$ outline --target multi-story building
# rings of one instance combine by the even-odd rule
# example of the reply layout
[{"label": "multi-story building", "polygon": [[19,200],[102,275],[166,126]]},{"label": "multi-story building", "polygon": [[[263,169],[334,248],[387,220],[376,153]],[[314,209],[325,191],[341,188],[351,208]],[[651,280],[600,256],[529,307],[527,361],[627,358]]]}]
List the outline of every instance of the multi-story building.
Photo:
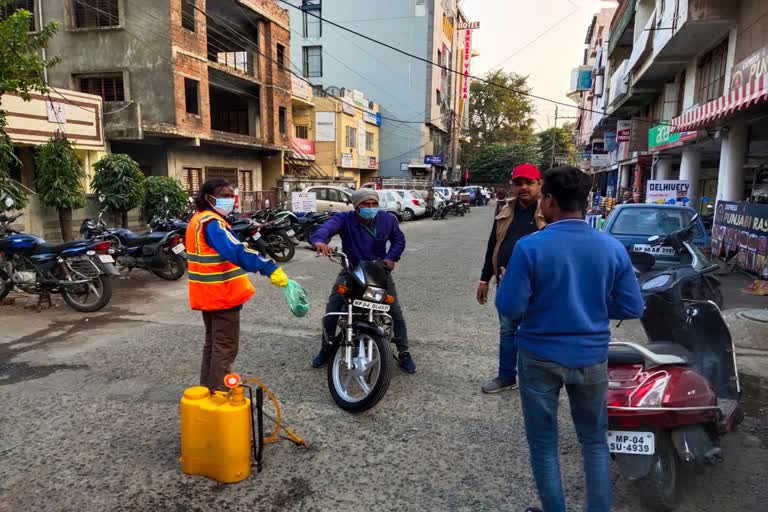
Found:
[{"label": "multi-story building", "polygon": [[62,27],[49,43],[48,56],[62,56],[61,61],[47,72],[51,86],[68,88],[100,96],[104,102],[103,123],[110,152],[128,154],[138,162],[146,175],[163,175],[178,179],[193,193],[204,179],[220,175],[237,184],[242,195],[276,185],[283,171],[284,152],[290,148],[291,84],[288,66],[290,55],[289,14],[273,0],[45,0],[25,3],[32,7],[39,23],[58,22]]},{"label": "multi-story building", "polygon": [[326,19],[446,67],[457,70],[464,43],[463,31],[458,31],[460,14],[456,0],[398,0],[384,1],[364,0],[352,3],[342,0],[292,0],[290,11],[292,36],[291,40],[295,69],[313,83],[323,88],[340,84],[355,90],[364,90],[380,103],[382,117],[379,168],[383,176],[435,173],[441,177],[444,170],[454,168],[458,150],[452,144],[458,137],[457,115],[460,75],[385,48],[322,21]]}]

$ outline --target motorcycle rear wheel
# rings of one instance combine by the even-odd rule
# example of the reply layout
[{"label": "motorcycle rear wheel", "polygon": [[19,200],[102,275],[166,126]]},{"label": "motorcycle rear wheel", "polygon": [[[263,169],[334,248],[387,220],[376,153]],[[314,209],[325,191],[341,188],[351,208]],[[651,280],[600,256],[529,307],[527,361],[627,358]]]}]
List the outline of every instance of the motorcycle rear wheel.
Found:
[{"label": "motorcycle rear wheel", "polygon": [[678,506],[682,475],[682,463],[667,432],[660,432],[657,436],[656,450],[648,474],[634,482],[641,497],[652,510],[660,512],[665,512],[673,510]]},{"label": "motorcycle rear wheel", "polygon": [[283,263],[291,260],[295,253],[295,247],[287,237],[279,233],[274,233],[265,237],[265,241],[267,244],[267,250],[270,256],[277,262]]},{"label": "motorcycle rear wheel", "polygon": [[390,346],[387,340],[363,334],[358,337],[355,345],[352,349],[353,361],[360,358],[359,346],[361,342],[366,352],[369,341],[373,341],[372,348],[371,366],[361,375],[356,375],[354,369],[348,371],[344,359],[344,347],[338,344],[330,348],[329,363],[327,367],[327,381],[332,398],[339,407],[349,412],[356,413],[367,410],[375,406],[385,395],[391,380],[393,360]]},{"label": "motorcycle rear wheel", "polygon": [[186,268],[186,262],[182,257],[174,253],[170,252],[165,256],[166,264],[163,268],[153,267],[150,269],[152,273],[165,280],[174,281],[179,279],[184,275]]},{"label": "motorcycle rear wheel", "polygon": [[5,270],[0,269],[0,300],[4,299],[12,290],[14,286],[10,276]]},{"label": "motorcycle rear wheel", "polygon": [[[112,293],[112,285],[110,277],[105,275],[99,275],[97,279],[92,280],[93,290],[89,284],[62,285],[61,290],[61,295],[64,300],[70,307],[79,312],[94,312],[99,310],[106,306],[111,299]],[[92,303],[85,302],[94,290],[95,288],[96,301]]]}]

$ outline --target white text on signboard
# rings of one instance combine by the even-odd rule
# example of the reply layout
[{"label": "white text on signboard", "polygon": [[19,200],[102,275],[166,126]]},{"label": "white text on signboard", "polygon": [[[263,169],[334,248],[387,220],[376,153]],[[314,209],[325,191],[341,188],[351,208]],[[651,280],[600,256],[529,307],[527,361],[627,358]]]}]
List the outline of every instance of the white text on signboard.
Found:
[{"label": "white text on signboard", "polygon": [[292,212],[301,212],[308,213],[317,211],[316,204],[316,192],[292,192]]}]

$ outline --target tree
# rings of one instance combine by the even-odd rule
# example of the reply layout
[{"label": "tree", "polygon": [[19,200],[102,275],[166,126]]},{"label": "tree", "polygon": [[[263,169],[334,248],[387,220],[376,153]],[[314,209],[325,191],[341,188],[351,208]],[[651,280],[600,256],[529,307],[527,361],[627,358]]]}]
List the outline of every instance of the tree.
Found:
[{"label": "tree", "polygon": [[120,214],[120,220],[122,227],[127,228],[128,220],[128,211],[141,205],[143,194],[142,182],[145,178],[138,165],[130,156],[123,154],[109,154],[104,156],[94,165],[95,175],[91,185],[92,189],[100,196],[104,196],[103,204],[109,211]]},{"label": "tree", "polygon": [[501,70],[487,72],[484,78],[487,82],[475,81],[470,85],[469,122],[468,134],[470,142],[462,146],[462,152],[466,158],[465,162],[472,160],[476,152],[482,147],[497,143],[508,144],[530,139],[533,133],[533,118],[534,106],[532,100],[524,94],[530,91],[527,82],[527,77],[513,73],[507,73]]},{"label": "tree", "polygon": [[564,164],[573,165],[577,162],[576,147],[574,139],[575,127],[572,123],[567,123],[563,127],[555,128],[550,128],[536,134],[538,149],[538,155],[537,166],[543,171],[555,166]]},{"label": "tree", "polygon": [[525,162],[533,162],[537,157],[537,149],[534,143],[526,140],[509,144],[492,144],[478,149],[474,154],[472,160],[466,163],[471,173],[470,179],[474,182],[508,183],[513,168]]},{"label": "tree", "polygon": [[48,207],[57,208],[62,237],[64,241],[72,241],[72,210],[84,207],[86,203],[85,192],[83,188],[82,181],[86,176],[80,159],[75,152],[72,143],[64,137],[50,138],[47,143],[37,147],[35,156],[36,170],[34,180],[37,192],[43,205]]},{"label": "tree", "polygon": [[[36,32],[30,32],[33,14],[20,8],[10,16],[0,22],[0,198],[10,196],[14,201],[13,209],[23,208],[27,203],[26,192],[11,179],[11,171],[20,164],[13,151],[13,144],[3,129],[6,125],[5,114],[2,108],[2,97],[7,93],[18,93],[24,100],[29,101],[31,91],[46,92],[47,88],[43,79],[44,68],[57,64],[58,59],[41,59],[39,51],[47,46],[49,40],[57,30],[57,24],[53,22],[46,25]],[[10,4],[12,0],[0,0],[0,8]],[[0,212],[7,208],[4,201],[0,201]]]},{"label": "tree", "polygon": [[[179,216],[184,213],[188,205],[188,195],[182,188],[179,182],[171,178],[162,176],[151,176],[143,179],[143,192],[144,202],[143,207],[145,219],[149,221],[154,217],[167,211],[172,216]],[[168,197],[168,203],[165,203],[164,197]]]}]

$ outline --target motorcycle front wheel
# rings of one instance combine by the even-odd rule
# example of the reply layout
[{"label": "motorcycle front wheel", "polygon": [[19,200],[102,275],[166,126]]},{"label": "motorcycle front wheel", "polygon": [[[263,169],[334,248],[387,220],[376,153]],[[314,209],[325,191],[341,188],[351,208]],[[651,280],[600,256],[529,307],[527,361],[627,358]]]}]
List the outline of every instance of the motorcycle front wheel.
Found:
[{"label": "motorcycle front wheel", "polygon": [[70,285],[62,285],[61,290],[61,295],[64,300],[70,307],[79,312],[94,312],[99,310],[106,306],[111,299],[112,293],[112,285],[110,277],[105,275],[101,275],[87,283],[81,283]]},{"label": "motorcycle front wheel", "polygon": [[331,348],[330,361],[327,372],[328,386],[333,399],[338,406],[346,411],[355,413],[367,410],[376,405],[385,395],[391,379],[393,360],[389,343],[384,339],[363,334],[358,337],[352,349],[352,370],[348,369],[345,360],[345,347],[341,345],[336,345]]},{"label": "motorcycle front wheel", "polygon": [[291,260],[295,253],[295,247],[286,236],[279,233],[274,233],[264,237],[268,247],[267,250],[271,258],[278,262],[283,263]]},{"label": "motorcycle front wheel", "polygon": [[0,300],[4,299],[10,292],[13,288],[13,283],[10,276],[6,270],[0,268]]}]

